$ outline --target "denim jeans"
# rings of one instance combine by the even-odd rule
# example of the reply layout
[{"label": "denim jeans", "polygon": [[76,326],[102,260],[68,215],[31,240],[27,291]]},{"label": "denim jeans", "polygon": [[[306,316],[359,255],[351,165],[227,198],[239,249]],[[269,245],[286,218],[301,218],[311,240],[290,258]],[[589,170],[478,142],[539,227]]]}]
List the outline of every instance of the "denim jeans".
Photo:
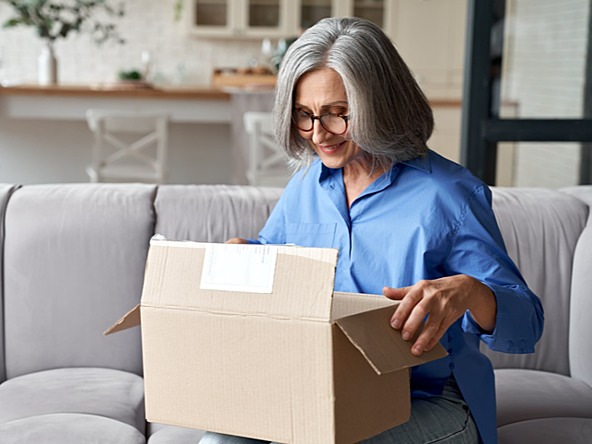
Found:
[{"label": "denim jeans", "polygon": [[[415,444],[428,443],[451,444],[478,444],[480,440],[478,432],[467,405],[464,400],[453,377],[451,377],[445,386],[442,395],[426,399],[412,399],[411,420],[401,425],[385,431],[364,441],[360,444]],[[253,439],[208,432],[201,439],[200,444],[269,444],[269,442]]]}]

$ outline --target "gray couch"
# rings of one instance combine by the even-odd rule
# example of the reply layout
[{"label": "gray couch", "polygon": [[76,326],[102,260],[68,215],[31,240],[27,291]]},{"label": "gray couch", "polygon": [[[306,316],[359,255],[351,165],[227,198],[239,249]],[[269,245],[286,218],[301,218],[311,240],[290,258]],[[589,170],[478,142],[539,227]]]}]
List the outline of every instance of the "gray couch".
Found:
[{"label": "gray couch", "polygon": [[[255,237],[281,193],[281,189],[225,186],[181,186],[68,184],[62,185],[0,186],[0,247],[1,293],[0,390],[0,443],[129,444],[197,443],[202,432],[145,422],[143,406],[142,354],[139,328],[104,337],[102,331],[140,300],[144,263],[150,237],[157,232],[169,238],[219,242],[233,236]],[[508,248],[533,289],[542,297],[546,312],[546,330],[534,356],[491,356],[497,368],[500,443],[525,442],[590,442],[592,431],[592,348],[587,341],[592,337],[592,323],[587,319],[592,310],[592,224],[588,221],[592,187],[577,187],[560,191],[529,189],[496,189],[494,204]]]}]

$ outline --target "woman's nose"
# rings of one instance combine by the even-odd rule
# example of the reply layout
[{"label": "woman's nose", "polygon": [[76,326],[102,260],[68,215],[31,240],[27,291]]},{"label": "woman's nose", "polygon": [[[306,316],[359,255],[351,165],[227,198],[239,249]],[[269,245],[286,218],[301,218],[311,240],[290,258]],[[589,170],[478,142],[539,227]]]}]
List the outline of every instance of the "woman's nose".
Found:
[{"label": "woman's nose", "polygon": [[327,140],[333,136],[333,134],[327,131],[321,124],[319,119],[315,119],[313,122],[312,135],[312,140],[314,144],[319,144]]}]

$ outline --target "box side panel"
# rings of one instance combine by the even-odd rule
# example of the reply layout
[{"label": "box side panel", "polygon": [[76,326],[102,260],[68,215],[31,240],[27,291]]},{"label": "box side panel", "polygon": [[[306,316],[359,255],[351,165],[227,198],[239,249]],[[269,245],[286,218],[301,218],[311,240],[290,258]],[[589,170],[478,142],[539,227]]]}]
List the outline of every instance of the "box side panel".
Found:
[{"label": "box side panel", "polygon": [[143,338],[145,366],[146,416],[149,421],[214,431],[235,435],[288,443],[328,442],[315,437],[330,435],[333,421],[325,421],[332,407],[330,362],[331,328],[327,323],[308,323],[255,317],[206,314],[194,311],[142,307]]},{"label": "box side panel", "polygon": [[293,432],[289,440],[279,442],[287,442],[292,444],[333,443],[335,435],[333,378],[332,363],[332,325],[327,323],[309,322],[294,326],[293,333],[294,338],[291,374],[290,379],[292,383],[291,391],[293,418]]},{"label": "box side panel", "polygon": [[[292,427],[289,413],[282,415],[277,413],[289,411],[290,383],[283,377],[290,343],[287,333],[262,320],[254,323],[252,318],[202,314],[192,311],[142,307],[145,372],[145,392],[146,416],[149,421],[221,432],[236,435],[285,441]],[[270,350],[274,350],[274,356],[269,355]]]},{"label": "box side panel", "polygon": [[377,374],[362,355],[352,344],[338,326],[333,326],[333,354],[334,364],[336,443],[351,443],[368,438],[408,420],[410,413],[410,398],[409,371],[406,369],[382,375]]}]

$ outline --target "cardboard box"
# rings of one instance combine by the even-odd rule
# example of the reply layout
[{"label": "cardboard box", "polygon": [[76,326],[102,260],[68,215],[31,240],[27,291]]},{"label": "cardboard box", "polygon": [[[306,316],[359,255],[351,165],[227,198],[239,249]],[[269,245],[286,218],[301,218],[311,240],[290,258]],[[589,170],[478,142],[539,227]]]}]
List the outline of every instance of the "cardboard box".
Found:
[{"label": "cardboard box", "polygon": [[410,346],[388,322],[397,305],[383,297],[333,292],[337,250],[285,246],[233,245],[152,240],[149,252],[141,304],[121,319],[106,334],[137,325],[141,316],[144,366],[146,416],[148,421],[202,429],[284,443],[354,443],[408,420],[410,411],[409,368],[446,355],[440,346],[418,359],[410,353]]}]

